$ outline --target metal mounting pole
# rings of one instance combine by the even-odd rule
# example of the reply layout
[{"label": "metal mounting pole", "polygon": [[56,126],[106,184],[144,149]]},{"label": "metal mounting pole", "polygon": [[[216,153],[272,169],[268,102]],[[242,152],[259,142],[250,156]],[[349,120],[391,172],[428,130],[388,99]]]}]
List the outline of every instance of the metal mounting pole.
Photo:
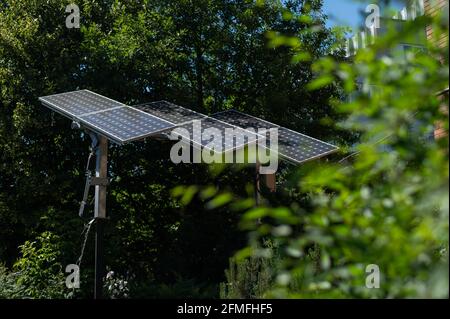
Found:
[{"label": "metal mounting pole", "polygon": [[[94,299],[102,299],[103,295],[103,278],[105,275],[104,252],[103,240],[104,226],[106,219],[106,184],[102,184],[100,185],[95,185],[95,203],[94,216],[96,220],[95,249],[95,276]],[[98,146],[96,150],[96,178],[103,179],[107,179],[107,167],[108,145],[108,141],[104,136],[99,136],[98,141]]]},{"label": "metal mounting pole", "polygon": [[259,161],[257,161],[255,166],[256,168],[254,185],[255,183],[255,206],[259,206],[261,203],[261,197],[262,199],[261,190],[261,185],[265,185],[263,186],[273,194],[276,190],[276,173],[270,174],[266,174],[262,179],[261,176],[260,169],[261,165]]},{"label": "metal mounting pole", "polygon": [[264,176],[264,183],[265,187],[270,191],[268,192],[274,193],[276,190],[276,173],[272,173],[274,174],[268,174]]}]

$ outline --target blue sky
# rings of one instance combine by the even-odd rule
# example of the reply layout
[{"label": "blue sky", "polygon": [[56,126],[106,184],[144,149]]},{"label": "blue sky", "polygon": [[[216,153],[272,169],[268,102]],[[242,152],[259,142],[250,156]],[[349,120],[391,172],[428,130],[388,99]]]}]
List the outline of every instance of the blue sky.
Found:
[{"label": "blue sky", "polygon": [[[339,25],[345,25],[353,27],[358,27],[362,25],[363,18],[362,18],[361,14],[365,9],[367,5],[371,3],[375,3],[377,1],[371,0],[324,0],[324,11],[329,17],[328,26]],[[398,8],[403,7],[397,3],[402,1],[396,0],[397,4],[392,5]]]}]

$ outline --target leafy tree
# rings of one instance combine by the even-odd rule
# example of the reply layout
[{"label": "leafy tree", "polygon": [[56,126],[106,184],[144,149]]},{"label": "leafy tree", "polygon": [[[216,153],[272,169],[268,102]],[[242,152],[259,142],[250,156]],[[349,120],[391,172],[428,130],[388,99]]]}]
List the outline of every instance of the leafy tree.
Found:
[{"label": "leafy tree", "polygon": [[[444,100],[436,94],[448,85],[448,41],[446,48],[438,47],[435,41],[430,41],[425,51],[398,52],[398,40],[414,36],[428,25],[432,25],[436,39],[445,34],[448,40],[448,21],[438,17],[423,17],[405,24],[402,32],[392,31],[369,48],[360,51],[352,61],[337,61],[327,56],[311,65],[318,75],[308,84],[312,92],[341,81],[347,93],[355,97],[350,102],[334,101],[335,108],[348,115],[348,120],[340,123],[341,127],[361,133],[361,143],[356,146],[355,151],[338,162],[314,163],[300,167],[294,181],[296,190],[307,196],[307,205],[300,205],[296,200],[278,208],[267,205],[250,210],[243,216],[242,226],[250,230],[250,246],[241,252],[241,256],[271,256],[272,250],[263,244],[269,239],[276,242],[281,258],[272,287],[267,290],[267,296],[298,298],[344,297],[349,298],[373,297],[388,298],[410,297],[429,298],[448,298],[448,135],[438,140],[428,138],[436,122],[442,123],[448,133],[448,118],[441,105],[448,105],[448,97]],[[368,289],[366,285],[368,266],[374,264],[379,267],[381,278],[379,289]],[[373,90],[357,90],[356,81],[362,79],[367,84],[376,86]],[[290,38],[274,38],[275,42],[285,43]],[[313,247],[314,254],[309,253]]]},{"label": "leafy tree", "polygon": [[[324,27],[317,33],[303,33],[309,27],[305,21],[287,19],[287,8],[302,9],[308,1],[267,1],[259,5],[247,0],[163,1],[152,0],[128,1],[111,0],[97,1],[78,1],[81,13],[81,29],[66,29],[65,24],[65,6],[72,1],[40,0],[3,0],[0,5],[0,258],[9,269],[20,256],[17,247],[49,230],[58,237],[59,261],[63,266],[78,260],[83,222],[76,214],[84,180],[84,160],[87,156],[89,140],[86,134],[70,130],[68,121],[41,106],[36,97],[55,93],[87,88],[129,104],[165,99],[208,113],[232,107],[269,117],[280,123],[307,132],[320,131],[323,138],[349,141],[347,133],[336,135],[326,122],[314,121],[323,117],[334,119],[342,117],[329,106],[328,98],[343,95],[338,85],[323,88],[320,95],[311,94],[303,88],[313,74],[309,67],[310,62],[291,65],[296,51],[288,46],[268,47],[268,30],[300,36],[314,59],[328,52],[335,35]],[[237,174],[228,167],[217,176],[210,176],[207,166],[175,165],[167,159],[171,144],[157,141],[147,141],[123,147],[110,146],[110,175],[112,179],[108,200],[111,221],[107,230],[107,264],[118,274],[155,287],[166,286],[171,294],[184,294],[190,286],[193,295],[210,294],[223,279],[230,255],[244,244],[245,236],[237,228],[238,215],[227,209],[218,210],[213,214],[203,207],[201,197],[188,207],[183,207],[171,197],[170,190],[178,185],[211,184],[217,189],[230,185],[229,190],[243,196],[247,195],[246,185],[254,173],[250,170]],[[82,296],[89,296],[93,285],[87,279],[92,277],[92,245],[90,236],[82,266]],[[134,285],[130,295],[144,295],[145,287]],[[289,116],[290,112],[308,114],[307,119]],[[324,26],[325,17],[316,11],[318,24]],[[196,291],[194,284],[206,288]],[[317,10],[321,1],[313,1]],[[284,107],[287,113],[277,112]]]},{"label": "leafy tree", "polygon": [[237,262],[234,258],[230,258],[230,263],[229,268],[225,270],[226,278],[226,282],[220,284],[220,297],[223,299],[259,299],[264,298],[266,291],[270,289],[273,285],[273,274],[276,270],[276,257],[269,258],[253,257]]},{"label": "leafy tree", "polygon": [[1,282],[0,297],[5,298],[65,298],[68,292],[65,288],[65,278],[62,267],[59,261],[60,255],[59,238],[52,233],[46,232],[37,237],[37,240],[32,242],[27,241],[20,247],[22,256],[17,261],[14,265],[13,273],[8,273],[4,266],[0,267],[0,276]]}]

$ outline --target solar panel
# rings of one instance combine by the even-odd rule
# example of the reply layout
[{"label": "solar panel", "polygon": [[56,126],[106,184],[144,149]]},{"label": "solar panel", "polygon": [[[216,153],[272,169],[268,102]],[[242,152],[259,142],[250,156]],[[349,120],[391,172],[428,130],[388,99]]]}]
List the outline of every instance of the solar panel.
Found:
[{"label": "solar panel", "polygon": [[166,101],[160,101],[133,106],[136,108],[150,114],[163,119],[172,123],[178,125],[196,120],[202,119],[206,117],[206,115],[197,112]]},{"label": "solar panel", "polygon": [[123,104],[87,90],[77,91],[53,95],[39,98],[42,103],[48,107],[76,121],[90,129],[98,133],[107,137],[114,142],[121,144],[144,138],[153,135],[158,134],[174,126],[173,124],[162,119]]},{"label": "solar panel", "polygon": [[[220,152],[228,152],[242,148],[246,145],[257,141],[257,134],[254,133],[224,122],[208,117],[201,120],[187,123],[177,126],[176,132],[183,132],[177,128],[180,128],[186,130],[186,134],[178,133],[183,137],[190,140],[194,145],[194,147],[207,149],[212,151],[213,150]],[[219,139],[212,136],[208,136],[204,139],[208,129],[215,129],[218,135],[220,134],[221,138]],[[197,124],[198,129],[194,129]]]},{"label": "solar panel", "polygon": [[253,128],[254,130],[258,130],[258,128],[263,128],[267,129],[280,127],[277,125],[252,116],[235,110],[228,110],[226,111],[220,112],[212,115],[213,118],[223,121],[242,128]]},{"label": "solar panel", "polygon": [[[256,130],[257,133],[258,128],[268,129],[273,128],[278,128],[278,154],[285,158],[296,163],[302,163],[314,159],[319,158],[337,151],[339,149],[335,146],[330,144],[308,136],[277,125],[250,115],[234,110],[229,110],[212,115],[212,117],[231,124],[244,128],[250,127]],[[270,148],[270,140],[268,135],[267,139]]]},{"label": "solar panel", "polygon": [[113,108],[124,107],[125,105],[121,103],[87,90],[81,90],[41,97],[39,99],[44,105],[64,115],[71,117],[75,117],[89,113],[102,111]]},{"label": "solar panel", "polygon": [[339,149],[335,146],[321,141],[283,127],[279,127],[278,130],[278,151],[280,155],[297,163],[302,163],[310,160],[319,158],[335,152]]},{"label": "solar panel", "polygon": [[101,112],[79,116],[82,122],[102,132],[109,137],[114,140],[124,143],[136,140],[162,132],[174,126],[170,123],[142,112],[131,107],[126,106],[121,108],[108,110]]}]

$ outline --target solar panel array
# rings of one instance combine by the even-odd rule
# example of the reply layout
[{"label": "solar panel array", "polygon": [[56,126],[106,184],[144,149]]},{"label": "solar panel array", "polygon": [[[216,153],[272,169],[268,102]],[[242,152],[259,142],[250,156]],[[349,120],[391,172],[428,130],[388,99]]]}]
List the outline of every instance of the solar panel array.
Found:
[{"label": "solar panel array", "polygon": [[[219,152],[228,152],[242,148],[263,138],[263,134],[258,134],[258,130],[276,128],[278,132],[278,154],[292,162],[299,163],[324,156],[337,151],[337,147],[305,135],[277,125],[256,117],[233,110],[216,113],[210,117],[166,101],[154,102],[131,107],[98,94],[87,90],[82,90],[52,95],[39,98],[42,103],[53,110],[58,112],[107,137],[114,142],[121,144],[151,136],[163,134],[170,136],[171,131],[176,129],[175,133],[191,143],[194,147]],[[270,145],[270,135],[266,133],[267,148],[274,149],[273,145]]]}]

